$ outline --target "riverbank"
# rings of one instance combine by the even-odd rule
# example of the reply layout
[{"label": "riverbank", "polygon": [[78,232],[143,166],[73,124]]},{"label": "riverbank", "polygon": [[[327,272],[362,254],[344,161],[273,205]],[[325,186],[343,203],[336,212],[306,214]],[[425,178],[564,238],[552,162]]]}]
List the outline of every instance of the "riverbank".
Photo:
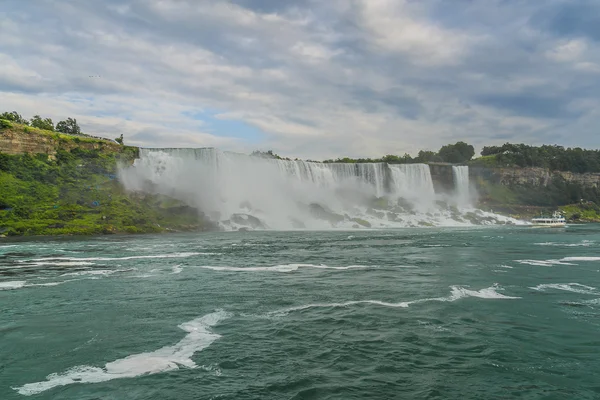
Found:
[{"label": "riverbank", "polygon": [[[52,235],[79,235],[129,233],[152,233],[182,231],[194,231],[214,229],[213,225],[197,210],[166,196],[127,192],[118,181],[118,166],[131,164],[137,155],[138,149],[134,147],[122,146],[101,139],[70,136],[12,124],[10,128],[0,130],[0,136],[4,141],[19,140],[16,146],[34,143],[39,143],[46,151],[35,154],[7,154],[0,151],[0,236]],[[28,135],[25,140],[21,139],[23,135]]]}]

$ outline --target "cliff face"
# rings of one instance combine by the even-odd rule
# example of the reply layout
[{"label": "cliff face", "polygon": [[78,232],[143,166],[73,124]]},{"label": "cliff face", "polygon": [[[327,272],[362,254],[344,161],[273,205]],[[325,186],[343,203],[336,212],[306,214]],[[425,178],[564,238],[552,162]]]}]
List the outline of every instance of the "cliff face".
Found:
[{"label": "cliff face", "polygon": [[452,169],[452,165],[445,163],[428,163],[434,187],[436,193],[444,192],[446,193],[450,193],[454,191],[454,181]]},{"label": "cliff face", "polygon": [[494,168],[470,167],[470,174],[471,180],[477,180],[477,178],[482,178],[495,184],[506,186],[523,186],[544,187],[552,184],[556,181],[561,179],[567,182],[578,184],[584,187],[592,188],[596,188],[600,187],[600,173],[583,173],[583,174],[561,171],[551,171],[547,169],[531,167],[525,168]]},{"label": "cliff face", "polygon": [[48,154],[51,159],[59,149],[69,151],[74,148],[78,147],[87,150],[98,149],[119,152],[121,147],[119,144],[98,138],[72,136],[21,126],[14,127],[0,130],[0,152],[13,155],[26,153],[35,154],[39,153]]}]

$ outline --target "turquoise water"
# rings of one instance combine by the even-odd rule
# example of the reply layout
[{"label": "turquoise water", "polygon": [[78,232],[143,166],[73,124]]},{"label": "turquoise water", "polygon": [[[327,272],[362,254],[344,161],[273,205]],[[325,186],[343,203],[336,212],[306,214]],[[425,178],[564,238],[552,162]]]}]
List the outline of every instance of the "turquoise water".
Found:
[{"label": "turquoise water", "polygon": [[400,398],[439,399],[600,399],[599,359],[600,303],[600,225],[586,225],[553,230],[522,227],[427,228],[386,231],[266,232],[215,233],[83,238],[54,238],[0,242],[0,399],[144,399],[377,399]]}]

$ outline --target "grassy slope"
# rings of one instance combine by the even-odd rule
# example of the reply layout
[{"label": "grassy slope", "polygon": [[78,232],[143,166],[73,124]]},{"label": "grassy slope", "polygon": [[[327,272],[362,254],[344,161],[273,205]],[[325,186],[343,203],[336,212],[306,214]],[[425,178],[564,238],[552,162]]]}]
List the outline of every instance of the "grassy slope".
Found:
[{"label": "grassy slope", "polygon": [[[196,210],[163,196],[128,194],[115,177],[118,163],[131,163],[138,149],[130,147],[120,147],[120,152],[98,149],[87,150],[69,145],[71,151],[58,150],[55,160],[51,160],[45,154],[29,155],[9,155],[0,153],[0,235],[45,235],[160,232],[171,230],[199,230],[212,228]],[[60,136],[67,136],[69,141],[76,139],[67,135]],[[41,131],[45,134],[55,135],[55,133]],[[98,140],[83,138],[79,140]]]},{"label": "grassy slope", "polygon": [[98,138],[84,135],[78,136],[71,135],[58,132],[41,129],[1,119],[0,120],[0,131],[5,132],[25,133],[53,139],[64,145],[66,144],[77,145],[83,143],[106,145],[116,147],[117,145],[113,140]]}]

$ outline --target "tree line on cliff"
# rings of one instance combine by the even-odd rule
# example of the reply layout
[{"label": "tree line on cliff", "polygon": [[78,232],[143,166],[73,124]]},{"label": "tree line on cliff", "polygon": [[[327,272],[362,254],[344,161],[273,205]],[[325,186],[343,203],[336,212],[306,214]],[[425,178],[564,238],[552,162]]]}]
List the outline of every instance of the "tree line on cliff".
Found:
[{"label": "tree line on cliff", "polygon": [[515,144],[507,143],[501,146],[488,146],[484,147],[481,153],[482,157],[492,159],[497,166],[539,167],[557,171],[568,171],[577,173],[600,172],[600,150],[590,150],[579,148],[566,148],[556,145],[544,145],[537,147],[524,144]]},{"label": "tree line on cliff", "polygon": [[557,145],[530,146],[532,145],[506,143],[501,146],[484,146],[481,152],[481,157],[474,159],[474,147],[464,142],[456,142],[458,143],[445,145],[437,152],[421,150],[415,158],[406,153],[402,156],[389,155],[379,158],[362,158],[354,159],[347,157],[323,161],[327,162],[360,163],[369,162],[384,162],[394,164],[443,162],[455,164],[464,164],[477,166],[498,167],[535,167],[544,168],[554,171],[566,171],[576,173],[591,173],[600,172],[600,150],[583,149],[578,147],[572,148],[567,148]]},{"label": "tree line on cliff", "polygon": [[[10,112],[4,112],[0,114],[0,120],[10,121],[16,123],[44,130],[60,132],[66,134],[79,136],[80,135],[85,135],[78,124],[76,119],[70,117],[65,120],[60,121],[54,125],[52,118],[43,118],[38,115],[34,115],[29,121],[23,117],[16,111],[12,111]],[[123,136],[122,134],[118,137],[114,139],[118,144],[123,144]]]},{"label": "tree line on cliff", "polygon": [[406,153],[402,156],[394,155],[386,155],[380,158],[373,159],[369,158],[361,158],[355,159],[347,157],[340,158],[333,160],[332,159],[323,161],[325,163],[372,163],[383,162],[391,164],[423,163],[436,162],[442,162],[459,164],[460,163],[465,163],[472,159],[475,154],[475,151],[473,146],[462,141],[442,146],[438,152],[421,150],[416,157],[412,157],[410,154]]}]

